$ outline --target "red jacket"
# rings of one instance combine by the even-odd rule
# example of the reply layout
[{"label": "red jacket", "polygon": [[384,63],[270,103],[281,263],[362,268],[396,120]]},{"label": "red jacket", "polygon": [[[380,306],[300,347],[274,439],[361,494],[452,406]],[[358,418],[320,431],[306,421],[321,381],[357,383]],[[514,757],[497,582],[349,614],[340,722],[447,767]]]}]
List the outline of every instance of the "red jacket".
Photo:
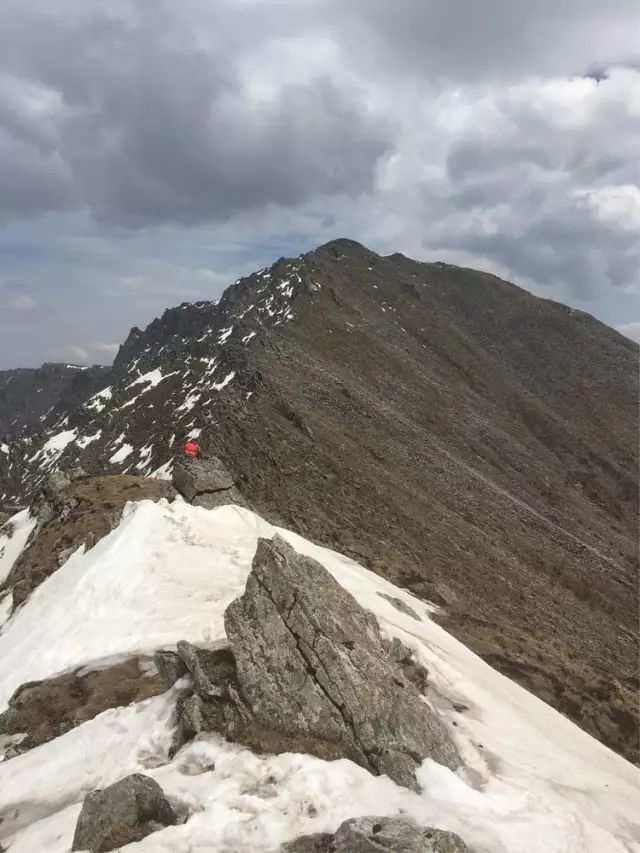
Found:
[{"label": "red jacket", "polygon": [[198,443],[190,440],[185,443],[183,450],[184,455],[189,458],[197,459],[201,458],[201,449]]}]

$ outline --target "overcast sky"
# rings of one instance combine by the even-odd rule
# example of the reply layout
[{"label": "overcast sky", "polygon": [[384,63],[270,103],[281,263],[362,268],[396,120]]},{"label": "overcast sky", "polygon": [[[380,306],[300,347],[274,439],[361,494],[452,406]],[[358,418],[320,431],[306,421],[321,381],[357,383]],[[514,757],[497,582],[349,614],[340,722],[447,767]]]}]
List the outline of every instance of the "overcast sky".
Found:
[{"label": "overcast sky", "polygon": [[483,0],[130,0],[1,0],[0,11],[0,368],[35,365],[47,360],[107,363],[132,325],[145,325],[166,307],[195,298],[215,298],[238,275],[338,236],[350,236],[381,252],[401,251],[418,259],[450,261],[493,271],[539,294],[564,301],[640,338],[640,8],[637,0]]}]

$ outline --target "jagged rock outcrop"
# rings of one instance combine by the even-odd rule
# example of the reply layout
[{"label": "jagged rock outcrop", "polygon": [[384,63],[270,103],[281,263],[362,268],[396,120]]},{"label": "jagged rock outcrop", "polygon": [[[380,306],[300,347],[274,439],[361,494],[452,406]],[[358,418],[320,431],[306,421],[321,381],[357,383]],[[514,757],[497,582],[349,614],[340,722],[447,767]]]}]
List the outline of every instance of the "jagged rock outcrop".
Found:
[{"label": "jagged rock outcrop", "polygon": [[232,684],[236,676],[236,667],[234,657],[229,648],[223,648],[212,650],[197,647],[185,641],[177,643],[177,653],[193,677],[194,689],[203,698],[222,698],[224,694],[224,685]]},{"label": "jagged rock outcrop", "polygon": [[281,847],[282,853],[473,853],[457,834],[428,827],[421,827],[410,819],[395,817],[365,817],[348,820],[339,827],[335,834],[318,834],[301,837]]},{"label": "jagged rock outcrop", "polygon": [[89,793],[85,799],[77,823],[72,846],[73,851],[89,851],[93,853],[104,853],[141,840],[153,832],[178,823],[178,817],[159,784],[152,779],[141,774],[133,774],[106,788]]},{"label": "jagged rock outcrop", "polygon": [[153,659],[160,677],[167,688],[171,687],[184,675],[188,672],[187,668],[183,660],[177,653],[170,650],[159,650],[154,653]]},{"label": "jagged rock outcrop", "polygon": [[391,641],[383,640],[383,645],[388,654],[390,661],[401,668],[405,678],[413,683],[420,694],[425,694],[428,686],[428,669],[416,661],[412,651],[397,638],[393,638]]},{"label": "jagged rock outcrop", "polygon": [[347,757],[376,774],[386,774],[400,784],[417,789],[414,771],[426,756],[455,769],[461,762],[445,725],[420,696],[427,690],[427,671],[400,640],[382,641],[376,619],[356,602],[320,564],[299,554],[278,535],[272,540],[260,539],[244,594],[227,607],[224,624],[231,647],[201,648],[185,642],[178,643],[177,652],[161,651],[154,657],[168,687],[186,673],[192,678],[192,690],[183,691],[177,702],[175,750],[202,732],[218,732],[261,753],[305,752],[327,760]]},{"label": "jagged rock outcrop", "polygon": [[414,771],[423,759],[429,757],[454,769],[461,763],[457,751],[442,721],[421,698],[417,690],[387,656],[376,620],[353,599],[319,563],[296,552],[278,535],[272,540],[260,539],[244,595],[230,604],[225,614],[225,628],[233,650],[242,702],[254,724],[288,737],[307,739],[307,750],[313,752],[314,741],[323,755],[329,746],[376,774],[386,774],[400,784],[417,788]]},{"label": "jagged rock outcrop", "polygon": [[[3,758],[8,759],[45,743],[90,720],[107,709],[128,705],[163,693],[167,688],[155,671],[149,658],[134,657],[115,664],[90,670],[83,668],[51,678],[21,685],[10,698],[8,709],[0,715],[0,735],[7,736]],[[0,746],[0,756],[4,752]]]},{"label": "jagged rock outcrop", "polygon": [[199,460],[194,460],[183,457],[176,459],[173,470],[173,483],[178,492],[188,501],[195,505],[210,509],[231,503],[247,507],[248,504],[236,485],[234,479],[218,458],[213,455]]},{"label": "jagged rock outcrop", "polygon": [[36,430],[56,422],[74,401],[78,403],[109,373],[109,367],[95,366],[87,369],[68,364],[46,363],[38,368],[22,368],[0,371],[0,440],[5,434],[18,435],[24,429]]}]

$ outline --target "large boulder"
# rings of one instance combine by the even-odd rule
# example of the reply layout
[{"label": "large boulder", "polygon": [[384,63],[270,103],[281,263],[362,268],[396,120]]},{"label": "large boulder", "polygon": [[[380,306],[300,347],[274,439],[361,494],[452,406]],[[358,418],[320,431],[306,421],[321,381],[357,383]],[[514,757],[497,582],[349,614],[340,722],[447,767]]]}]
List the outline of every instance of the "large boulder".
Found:
[{"label": "large boulder", "polygon": [[421,827],[411,820],[405,818],[389,817],[366,817],[349,820],[342,824],[334,835],[322,834],[301,837],[285,845],[282,849],[283,853],[471,853],[470,849],[457,834],[428,827]]},{"label": "large boulder", "polygon": [[178,492],[188,501],[195,505],[209,509],[232,503],[247,507],[247,502],[237,487],[233,478],[220,460],[215,455],[198,460],[181,457],[176,460],[173,470],[173,483]]},{"label": "large boulder", "polygon": [[162,789],[154,780],[141,774],[133,774],[106,788],[89,793],[85,799],[77,823],[72,846],[72,851],[85,850],[91,853],[104,853],[141,840],[156,830],[176,824],[178,819],[172,807],[166,798]]},{"label": "large boulder", "polygon": [[303,743],[304,750],[325,758],[343,755],[376,774],[386,774],[399,784],[418,789],[414,771],[427,756],[453,769],[460,765],[459,755],[444,724],[389,656],[381,638],[377,622],[319,563],[294,551],[280,536],[272,540],[260,539],[244,594],[229,605],[225,614],[225,628],[234,652],[243,716],[250,715],[254,728],[267,730]]}]

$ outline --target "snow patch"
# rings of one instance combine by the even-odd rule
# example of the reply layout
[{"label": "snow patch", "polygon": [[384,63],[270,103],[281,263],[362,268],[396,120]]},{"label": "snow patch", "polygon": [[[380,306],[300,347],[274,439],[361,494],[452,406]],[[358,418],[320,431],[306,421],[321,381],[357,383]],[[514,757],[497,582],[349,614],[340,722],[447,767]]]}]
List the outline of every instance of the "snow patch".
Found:
[{"label": "snow patch", "polygon": [[155,387],[168,376],[175,375],[172,373],[164,376],[159,368],[157,368],[141,375],[127,386],[128,389],[139,384],[149,384],[149,388]]},{"label": "snow patch", "polygon": [[102,430],[98,430],[95,434],[79,438],[76,443],[81,449],[85,449],[88,445],[100,439],[102,434]]},{"label": "snow patch", "polygon": [[132,453],[134,448],[131,444],[125,443],[110,457],[109,462],[114,465],[123,461]]},{"label": "snow patch", "polygon": [[148,467],[151,456],[153,452],[153,445],[143,447],[140,451],[140,459],[135,468],[140,471],[144,471],[144,469]]},{"label": "snow patch", "polygon": [[173,460],[170,460],[165,463],[159,467],[149,475],[150,478],[162,480],[171,482],[172,478]]},{"label": "snow patch", "polygon": [[22,552],[28,539],[36,524],[36,518],[30,515],[29,509],[25,509],[10,518],[0,529],[0,584],[4,582],[16,561]]},{"label": "snow patch", "polygon": [[201,394],[200,392],[193,392],[187,396],[183,403],[176,410],[176,412],[184,411],[186,412],[191,411],[199,400],[200,400]]},{"label": "snow patch", "polygon": [[226,387],[233,380],[235,376],[235,371],[231,371],[220,383],[212,383],[212,388],[219,391]]},{"label": "snow patch", "polygon": [[43,463],[48,467],[51,468],[62,454],[66,447],[76,439],[77,433],[77,428],[69,430],[64,430],[51,436],[44,444],[38,452],[34,454],[29,461]]},{"label": "snow patch", "polygon": [[221,330],[221,332],[217,340],[220,345],[224,344],[229,338],[233,331],[233,326]]},{"label": "snow patch", "polygon": [[103,411],[106,405],[106,401],[112,399],[113,393],[111,387],[108,387],[98,392],[91,397],[86,405],[86,409],[92,409],[97,412]]}]

